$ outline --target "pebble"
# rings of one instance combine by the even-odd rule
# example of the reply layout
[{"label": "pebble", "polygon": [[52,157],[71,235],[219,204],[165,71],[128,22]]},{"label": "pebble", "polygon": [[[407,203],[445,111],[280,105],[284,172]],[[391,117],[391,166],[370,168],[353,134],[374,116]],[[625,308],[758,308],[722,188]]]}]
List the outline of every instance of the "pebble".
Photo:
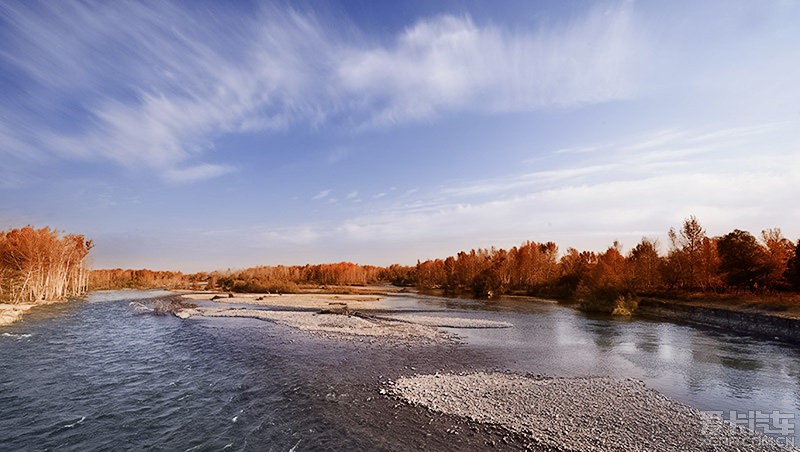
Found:
[{"label": "pebble", "polygon": [[[386,392],[413,405],[420,405],[441,413],[460,416],[489,426],[497,425],[509,432],[523,436],[539,447],[562,450],[669,451],[702,450],[707,451],[779,451],[787,449],[773,439],[745,429],[737,429],[649,389],[640,380],[604,378],[546,378],[538,375],[534,378],[500,372],[488,373],[479,372],[470,374],[439,374],[402,377],[388,385]],[[455,429],[446,429],[447,434],[459,434]]]}]

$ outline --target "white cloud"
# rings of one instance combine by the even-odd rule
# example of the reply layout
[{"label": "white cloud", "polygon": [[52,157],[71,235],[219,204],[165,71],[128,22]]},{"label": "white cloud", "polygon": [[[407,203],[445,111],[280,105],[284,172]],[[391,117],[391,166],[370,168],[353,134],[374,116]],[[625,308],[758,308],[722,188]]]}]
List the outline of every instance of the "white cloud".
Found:
[{"label": "white cloud", "polygon": [[332,190],[330,189],[326,189],[321,191],[310,199],[315,200],[319,200],[325,198],[329,196]]},{"label": "white cloud", "polygon": [[350,200],[358,198],[359,192],[355,190],[347,194],[346,199]]},{"label": "white cloud", "polygon": [[[464,249],[485,246],[514,246],[526,240],[553,240],[563,247],[574,246],[585,249],[602,249],[618,239],[630,247],[643,236],[664,238],[667,229],[692,214],[697,216],[713,236],[741,227],[755,233],[765,228],[778,226],[793,240],[800,236],[800,210],[793,208],[800,194],[797,176],[800,172],[800,153],[789,150],[765,148],[763,144],[798,134],[789,124],[768,124],[762,126],[713,130],[674,130],[668,140],[662,130],[616,146],[618,153],[601,152],[607,163],[584,167],[580,163],[557,170],[509,176],[510,183],[503,185],[501,179],[475,182],[433,193],[419,194],[415,202],[386,207],[384,211],[351,217],[336,224],[295,226],[301,230],[315,231],[307,243],[325,247],[335,243],[348,249],[362,250],[379,245],[392,249],[391,258],[411,262],[418,257],[438,257]],[[683,149],[689,142],[711,146],[703,152],[683,155],[679,170],[653,163],[669,163],[669,149]],[[762,143],[762,153],[750,152],[754,143]],[[475,193],[486,195],[484,199],[477,200]],[[586,175],[603,176],[586,179]]]},{"label": "white cloud", "polygon": [[268,246],[283,245],[287,244],[296,245],[305,245],[313,243],[323,236],[322,232],[314,228],[307,226],[292,227],[270,228],[260,234],[263,241],[261,245]]},{"label": "white cloud", "polygon": [[204,163],[181,168],[174,168],[167,170],[163,173],[165,180],[174,183],[191,183],[214,178],[233,172],[235,169],[229,166]]},{"label": "white cloud", "polygon": [[348,49],[338,71],[343,84],[363,103],[372,106],[378,113],[371,120],[377,124],[428,118],[445,111],[524,111],[550,106],[573,106],[629,97],[636,89],[640,67],[643,63],[643,38],[636,29],[631,9],[624,7],[612,10],[596,9],[580,20],[539,30],[507,31],[491,26],[478,26],[468,17],[442,16],[418,22],[401,33],[392,47],[379,47],[368,50]]},{"label": "white cloud", "polygon": [[[640,44],[630,8],[592,11],[580,20],[537,30],[505,31],[490,25],[479,25],[467,16],[442,16],[420,20],[398,35],[390,47],[370,46],[346,37],[308,15],[268,7],[254,17],[239,17],[220,7],[210,12],[187,11],[169,4],[114,3],[95,5],[53,3],[29,7],[25,5],[4,5],[0,11],[9,27],[0,61],[26,75],[38,95],[25,99],[26,111],[0,115],[15,119],[9,128],[16,132],[1,144],[2,152],[23,156],[24,143],[69,158],[91,159],[106,158],[128,166],[151,167],[168,179],[212,148],[223,134],[286,129],[299,123],[318,124],[333,116],[344,116],[366,125],[429,118],[443,112],[464,110],[487,112],[529,110],[548,106],[581,105],[626,97],[635,87]],[[54,110],[78,119],[68,132],[41,120]],[[348,155],[346,147],[331,153],[332,163]],[[77,110],[65,105],[78,103]],[[19,106],[3,105],[1,110]]]}]

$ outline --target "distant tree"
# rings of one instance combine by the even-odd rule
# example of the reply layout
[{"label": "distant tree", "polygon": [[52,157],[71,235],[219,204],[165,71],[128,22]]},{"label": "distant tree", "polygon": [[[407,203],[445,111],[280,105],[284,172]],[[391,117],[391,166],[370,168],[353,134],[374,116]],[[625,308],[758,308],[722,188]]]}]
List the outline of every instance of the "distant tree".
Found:
[{"label": "distant tree", "polygon": [[662,264],[662,259],[658,252],[658,241],[646,238],[642,238],[641,242],[634,247],[629,253],[626,259],[626,273],[627,285],[636,292],[644,292],[653,290],[661,286],[662,282],[661,268]]},{"label": "distant tree", "polygon": [[440,259],[430,260],[422,262],[418,261],[416,269],[417,277],[417,286],[422,289],[433,289],[442,287],[442,286],[446,280],[446,274],[444,266],[444,262]]},{"label": "distant tree", "polygon": [[788,284],[795,290],[800,291],[800,240],[798,240],[793,253],[788,260],[787,264],[787,268],[784,274],[784,276]]},{"label": "distant tree", "polygon": [[696,217],[692,215],[684,221],[682,228],[677,232],[673,227],[668,231],[671,247],[668,257],[667,264],[672,267],[668,272],[677,277],[677,284],[692,289],[698,287],[699,283],[703,278],[701,273],[704,241],[707,237],[704,229],[699,223]]},{"label": "distant tree", "polygon": [[535,294],[543,289],[554,285],[558,276],[558,246],[553,242],[542,243],[526,242],[518,248],[514,248],[509,254],[513,257],[512,284],[517,289],[531,294]]},{"label": "distant tree", "polygon": [[736,287],[755,288],[762,287],[770,270],[768,265],[766,252],[749,232],[737,229],[719,238],[717,245],[720,261],[720,269],[724,280],[728,285]]},{"label": "distant tree", "polygon": [[597,256],[597,261],[583,278],[576,292],[577,297],[580,302],[581,309],[588,311],[628,315],[635,309],[638,303],[632,295],[628,284],[629,278],[626,274],[627,261],[620,251],[622,246],[615,241],[613,246]]},{"label": "distant tree", "polygon": [[596,263],[584,278],[583,282],[589,290],[592,296],[610,299],[614,298],[622,292],[626,290],[625,265],[625,259],[621,253],[621,245],[615,241],[613,246],[609,247],[605,252],[598,255]]},{"label": "distant tree", "polygon": [[790,285],[785,276],[787,269],[787,264],[794,253],[795,247],[793,243],[783,236],[780,228],[770,228],[762,231],[761,236],[762,243],[766,249],[766,262],[768,269],[765,282],[770,288],[777,289],[785,289]]},{"label": "distant tree", "polygon": [[722,288],[723,282],[719,274],[719,270],[720,260],[718,250],[718,240],[714,238],[705,237],[702,242],[700,256],[700,260],[697,268],[698,278],[697,283],[705,290],[713,289],[717,290]]},{"label": "distant tree", "polygon": [[565,296],[571,296],[575,294],[580,284],[587,276],[597,262],[597,257],[596,253],[588,251],[579,252],[576,248],[569,248],[564,256],[560,259],[559,264],[561,271],[559,281],[559,286]]},{"label": "distant tree", "polygon": [[416,282],[416,271],[415,267],[403,266],[397,264],[393,264],[386,268],[382,279],[388,281],[393,285],[400,287],[414,285]]}]

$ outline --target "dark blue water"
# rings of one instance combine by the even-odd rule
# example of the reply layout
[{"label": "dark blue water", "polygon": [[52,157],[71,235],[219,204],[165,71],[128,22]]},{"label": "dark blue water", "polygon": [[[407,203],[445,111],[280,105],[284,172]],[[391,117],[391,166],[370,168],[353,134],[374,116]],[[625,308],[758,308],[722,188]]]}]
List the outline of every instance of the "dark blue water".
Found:
[{"label": "dark blue water", "polygon": [[173,317],[136,314],[128,305],[131,299],[164,296],[163,292],[96,292],[86,300],[34,309],[22,322],[0,331],[0,450],[104,450],[113,449],[200,450],[468,450],[482,447],[496,433],[481,431],[455,436],[442,434],[443,429],[462,424],[458,419],[434,415],[380,396],[381,383],[409,373],[500,369],[549,375],[608,375],[639,378],[666,395],[704,410],[757,410],[800,413],[800,356],[794,346],[673,324],[642,321],[618,321],[587,317],[568,308],[542,303],[452,301],[412,296],[388,298],[387,306],[510,321],[514,328],[490,330],[449,330],[462,336],[465,344],[419,347],[323,339],[271,323],[250,319],[215,319],[181,320]]}]

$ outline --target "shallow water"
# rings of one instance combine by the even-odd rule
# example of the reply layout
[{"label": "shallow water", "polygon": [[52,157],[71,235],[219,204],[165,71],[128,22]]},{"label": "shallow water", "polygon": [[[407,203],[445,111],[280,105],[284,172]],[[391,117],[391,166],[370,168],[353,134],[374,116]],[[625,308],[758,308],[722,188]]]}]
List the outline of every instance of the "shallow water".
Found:
[{"label": "shallow water", "polygon": [[465,342],[460,345],[413,347],[323,339],[271,323],[250,319],[203,319],[183,321],[173,317],[135,314],[129,301],[168,295],[162,292],[95,292],[86,300],[37,308],[0,335],[0,450],[47,449],[72,450],[130,449],[207,450],[305,450],[309,449],[358,450],[424,448],[438,450],[474,449],[491,434],[442,435],[441,430],[458,422],[445,416],[433,418],[412,407],[398,407],[378,394],[382,382],[412,373],[499,369],[556,376],[603,375],[638,378],[672,398],[704,410],[745,412],[755,410],[800,413],[800,358],[797,347],[710,330],[653,321],[621,321],[590,317],[554,304],[511,301],[489,303],[403,295],[384,299],[386,307],[456,316],[510,321],[515,327],[503,329],[450,329]]}]

